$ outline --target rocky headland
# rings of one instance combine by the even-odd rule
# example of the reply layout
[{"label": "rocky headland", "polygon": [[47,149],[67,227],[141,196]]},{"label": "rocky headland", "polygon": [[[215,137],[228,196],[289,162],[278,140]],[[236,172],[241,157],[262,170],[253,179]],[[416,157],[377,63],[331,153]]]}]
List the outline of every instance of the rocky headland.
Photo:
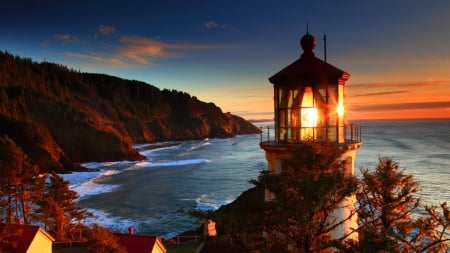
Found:
[{"label": "rocky headland", "polygon": [[83,170],[78,164],[83,162],[98,161],[139,160],[144,158],[132,146],[137,143],[212,138],[226,138],[241,134],[259,133],[260,129],[242,118],[230,113],[225,113],[213,103],[203,102],[187,93],[174,90],[160,89],[147,83],[133,80],[127,80],[102,74],[83,73],[58,64],[46,62],[37,62],[0,51],[0,135],[6,135],[16,143],[30,159],[32,163],[38,165],[42,172],[50,171],[65,172]]}]

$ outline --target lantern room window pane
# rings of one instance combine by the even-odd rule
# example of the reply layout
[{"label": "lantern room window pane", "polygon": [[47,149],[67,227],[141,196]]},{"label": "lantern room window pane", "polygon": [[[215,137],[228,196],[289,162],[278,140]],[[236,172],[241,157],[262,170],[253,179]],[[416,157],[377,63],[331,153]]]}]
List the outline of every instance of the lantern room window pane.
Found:
[{"label": "lantern room window pane", "polygon": [[304,91],[302,102],[301,106],[304,107],[314,107],[313,92],[311,87],[306,87]]},{"label": "lantern room window pane", "polygon": [[295,141],[295,142],[300,140],[300,110],[298,109],[292,109],[291,114],[291,116],[292,140]]},{"label": "lantern room window pane", "polygon": [[299,127],[300,125],[300,110],[298,109],[292,109],[291,118],[291,123],[292,127]]},{"label": "lantern room window pane", "polygon": [[286,110],[279,110],[279,121],[280,127],[286,127],[286,120],[285,113],[286,115]]},{"label": "lantern room window pane", "polygon": [[288,107],[293,108],[298,108],[299,106],[299,90],[297,89],[290,89],[288,90],[289,96],[288,94],[289,99],[288,103]]},{"label": "lantern room window pane", "polygon": [[278,107],[281,108],[286,108],[286,97],[285,90],[281,88],[278,91],[278,100],[279,104]]}]

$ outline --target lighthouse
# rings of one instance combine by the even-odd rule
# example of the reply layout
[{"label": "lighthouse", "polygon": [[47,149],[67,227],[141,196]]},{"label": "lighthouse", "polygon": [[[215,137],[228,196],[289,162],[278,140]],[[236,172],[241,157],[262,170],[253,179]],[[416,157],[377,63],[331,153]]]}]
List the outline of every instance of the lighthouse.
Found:
[{"label": "lighthouse", "polygon": [[[264,150],[268,166],[268,170],[272,173],[280,173],[283,169],[284,161],[292,158],[294,148],[306,140],[321,143],[331,143],[343,151],[341,159],[346,161],[345,174],[354,176],[354,163],[356,156],[356,150],[361,147],[361,129],[356,125],[347,123],[344,117],[345,113],[344,90],[345,82],[349,79],[350,74],[316,57],[314,50],[317,40],[307,32],[300,40],[300,46],[303,51],[298,59],[269,78],[274,87],[274,132],[267,134],[267,140],[261,139],[260,147]],[[344,238],[358,240],[358,233],[353,233],[357,226],[357,218],[353,211],[356,204],[356,199],[354,195],[346,198],[339,206],[332,215],[340,225],[331,232],[331,238]],[[272,192],[265,190],[265,201],[270,201],[276,198]]]}]

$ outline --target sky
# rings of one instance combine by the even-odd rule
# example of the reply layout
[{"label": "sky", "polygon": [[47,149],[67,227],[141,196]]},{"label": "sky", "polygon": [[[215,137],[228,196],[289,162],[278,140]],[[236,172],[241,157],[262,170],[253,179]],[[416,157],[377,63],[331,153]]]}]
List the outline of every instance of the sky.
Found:
[{"label": "sky", "polygon": [[162,89],[173,89],[186,92],[205,102],[212,102],[223,110],[250,119],[273,119],[273,87],[268,78],[299,58],[302,52],[298,41],[307,31],[317,39],[316,57],[324,58],[323,34],[327,37],[327,62],[351,74],[346,84],[345,110],[347,120],[422,118],[450,118],[450,0],[425,1],[421,0],[339,1],[228,0],[224,1],[156,0],[99,1],[93,0],[64,1],[58,0],[16,0],[2,2],[0,13],[0,50],[41,62],[46,61],[58,63],[83,72],[102,73],[128,79],[143,81]]}]

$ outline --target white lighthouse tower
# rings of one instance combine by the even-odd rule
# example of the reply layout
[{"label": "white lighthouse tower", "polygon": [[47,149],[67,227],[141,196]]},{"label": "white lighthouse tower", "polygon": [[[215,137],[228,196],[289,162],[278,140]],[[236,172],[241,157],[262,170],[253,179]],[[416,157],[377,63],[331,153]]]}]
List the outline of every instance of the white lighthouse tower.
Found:
[{"label": "white lighthouse tower", "polygon": [[[261,140],[260,147],[265,150],[269,172],[278,173],[283,170],[283,161],[292,157],[295,146],[305,140],[317,142],[330,142],[344,151],[341,159],[347,161],[346,173],[354,175],[354,162],[357,149],[362,145],[360,128],[355,125],[346,125],[344,118],[344,86],[350,75],[346,72],[339,69],[316,57],[313,51],[316,44],[315,38],[308,33],[302,37],[300,42],[303,52],[300,58],[269,78],[274,88],[275,133],[273,139]],[[335,210],[333,215],[336,220],[344,221],[331,234],[331,238],[341,238],[345,235],[351,235],[346,238],[358,240],[358,233],[352,233],[357,227],[357,215],[351,215],[352,210],[356,203],[356,196],[350,196]],[[271,192],[266,191],[264,200],[269,201],[275,198]]]}]

